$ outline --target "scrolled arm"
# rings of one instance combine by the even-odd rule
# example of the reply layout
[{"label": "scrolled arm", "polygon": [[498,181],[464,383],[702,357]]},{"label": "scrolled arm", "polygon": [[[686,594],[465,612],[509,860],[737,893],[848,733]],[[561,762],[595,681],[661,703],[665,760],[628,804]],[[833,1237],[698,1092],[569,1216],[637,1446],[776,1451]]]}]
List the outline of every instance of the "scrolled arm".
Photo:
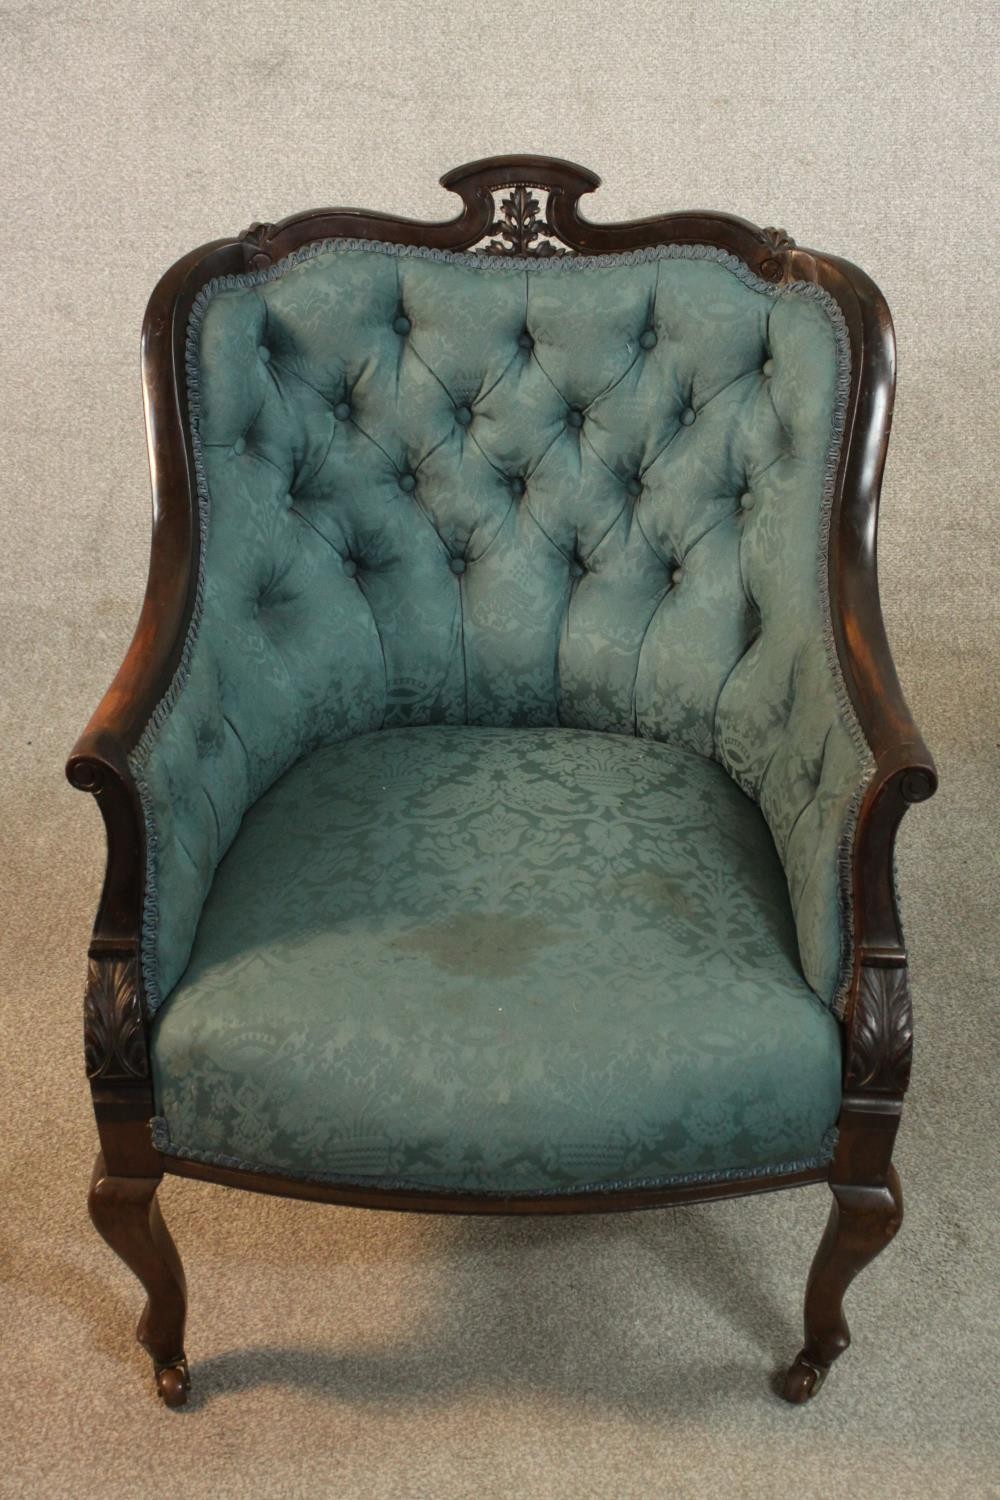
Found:
[{"label": "scrolled arm", "polygon": [[850,851],[851,946],[849,983],[842,1000],[845,1035],[844,1086],[853,1108],[868,1108],[863,1101],[900,1099],[908,1086],[913,1033],[905,947],[896,897],[893,854],[899,825],[908,808],[933,796],[938,784],[937,769],[904,697],[885,630],[878,590],[876,540],[881,484],[890,432],[895,380],[895,340],[888,306],[875,283],[858,267],[837,257],[815,257],[809,251],[792,254],[790,274],[820,281],[837,298],[850,330],[855,366],[846,440],[831,525],[829,583],[832,638],[851,710],[871,757],[871,767],[854,823]]},{"label": "scrolled arm", "polygon": [[738,734],[723,735],[723,758],[744,787],[761,805],[786,870],[804,972],[813,988],[850,1022],[867,967],[906,963],[893,883],[893,849],[898,825],[908,806],[932,795],[938,782],[934,763],[903,696],[886,635],[879,601],[876,561],[876,532],[881,481],[891,424],[895,363],[894,337],[888,307],[874,282],[849,262],[789,248],[781,253],[787,280],[815,282],[834,298],[842,313],[851,353],[851,375],[829,517],[822,644],[818,618],[814,636],[790,665],[781,661],[782,642],[772,643],[773,663],[765,688],[789,677],[783,713],[769,718],[754,694],[729,701],[735,717],[755,726],[761,753],[755,766],[740,763]]},{"label": "scrolled arm", "polygon": [[880,290],[865,272],[838,257],[825,257],[825,275],[848,319],[861,373],[852,392],[852,441],[846,444],[831,540],[830,585],[833,638],[851,703],[876,765],[858,819],[853,854],[855,918],[855,979],[849,1012],[861,987],[860,970],[869,963],[904,965],[905,948],[895,899],[893,853],[897,829],[908,807],[932,796],[938,784],[936,766],[905,700],[889,645],[880,604],[877,571],[876,534],[881,485],[891,425],[895,378],[895,342],[890,313]]},{"label": "scrolled arm", "polygon": [[187,431],[183,372],[184,332],[191,303],[206,275],[243,269],[242,245],[219,239],[184,256],[161,278],[150,299],[143,324],[141,356],[152,495],[152,537],[148,579],[140,616],[124,661],[68,758],[66,773],[71,785],[96,797],[107,833],[107,862],[104,887],[93,931],[92,954],[108,944],[137,953],[141,938],[146,851],[142,810],[131,759],[178,669],[195,600],[198,574],[198,508],[192,456]]}]

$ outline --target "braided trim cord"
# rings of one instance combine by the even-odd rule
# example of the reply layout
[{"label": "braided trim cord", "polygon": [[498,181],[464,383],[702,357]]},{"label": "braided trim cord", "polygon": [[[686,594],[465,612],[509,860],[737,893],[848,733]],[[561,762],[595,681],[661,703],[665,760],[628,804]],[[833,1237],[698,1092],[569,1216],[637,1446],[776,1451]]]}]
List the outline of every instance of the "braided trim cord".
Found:
[{"label": "braided trim cord", "polygon": [[229,1170],[323,1184],[402,1191],[441,1192],[480,1197],[546,1199],[586,1193],[679,1187],[745,1179],[750,1180],[784,1176],[825,1167],[832,1161],[837,1139],[836,1126],[826,1131],[817,1155],[782,1163],[749,1168],[740,1167],[703,1173],[691,1172],[652,1177],[603,1180],[583,1183],[564,1188],[516,1189],[457,1189],[409,1179],[330,1172],[309,1172],[244,1160],[224,1153],[200,1150],[173,1143],[168,1122],[162,1115],[149,1120],[153,1147],[164,1154]]}]

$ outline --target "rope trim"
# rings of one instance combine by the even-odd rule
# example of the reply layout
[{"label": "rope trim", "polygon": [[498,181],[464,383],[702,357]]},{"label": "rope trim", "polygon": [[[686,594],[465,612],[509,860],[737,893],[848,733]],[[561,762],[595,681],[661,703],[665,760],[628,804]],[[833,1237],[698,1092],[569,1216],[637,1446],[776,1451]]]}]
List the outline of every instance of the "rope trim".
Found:
[{"label": "rope trim", "polygon": [[541,1189],[458,1189],[412,1179],[330,1172],[311,1172],[257,1162],[247,1162],[235,1156],[178,1145],[172,1142],[166,1117],[157,1116],[149,1120],[153,1149],[174,1157],[232,1170],[321,1184],[406,1191],[441,1192],[468,1197],[545,1199],[569,1196],[581,1193],[667,1188],[739,1180],[758,1180],[826,1167],[833,1158],[838,1136],[837,1127],[832,1127],[824,1134],[818,1155],[782,1163],[748,1168],[740,1167],[712,1172],[669,1174],[663,1176],[592,1181],[563,1188]]},{"label": "rope trim", "polygon": [[265,269],[211,279],[197,294],[189,316],[185,352],[185,372],[198,508],[199,550],[195,597],[185,640],[173,678],[128,759],[141,805],[146,839],[146,874],[140,944],[140,961],[147,1012],[152,1015],[162,1002],[158,970],[159,891],[158,886],[158,839],[154,807],[145,772],[155,742],[187,683],[204,607],[206,546],[210,521],[210,499],[201,443],[200,336],[209,303],[221,292],[258,287],[282,278],[291,269],[328,253],[362,252],[459,265],[482,272],[514,274],[579,274],[663,260],[711,261],[726,269],[748,288],[776,300],[791,295],[817,301],[829,317],[836,342],[838,372],[819,518],[817,577],[824,645],[833,681],[837,705],[859,757],[859,782],[848,804],[838,846],[838,899],[841,933],[841,970],[831,1003],[835,1015],[843,1016],[852,980],[854,931],[853,908],[853,848],[861,806],[875,770],[874,758],[852,704],[836,648],[828,586],[830,526],[851,385],[851,341],[843,314],[832,295],[814,283],[799,281],[778,286],[761,278],[734,254],[709,245],[658,245],[610,255],[543,258],[492,256],[354,238],[316,240]]},{"label": "rope trim", "polygon": [[850,338],[842,310],[830,294],[811,284],[812,292],[819,293],[833,325],[837,349],[837,380],[819,517],[816,584],[820,603],[823,640],[839,713],[847,728],[859,760],[859,778],[846,807],[837,850],[837,883],[841,941],[840,972],[831,1002],[835,1016],[844,1017],[853,976],[854,922],[854,883],[853,854],[860,814],[866,793],[876,771],[875,758],[854,707],[837,650],[829,585],[831,522],[851,388],[852,372]]}]

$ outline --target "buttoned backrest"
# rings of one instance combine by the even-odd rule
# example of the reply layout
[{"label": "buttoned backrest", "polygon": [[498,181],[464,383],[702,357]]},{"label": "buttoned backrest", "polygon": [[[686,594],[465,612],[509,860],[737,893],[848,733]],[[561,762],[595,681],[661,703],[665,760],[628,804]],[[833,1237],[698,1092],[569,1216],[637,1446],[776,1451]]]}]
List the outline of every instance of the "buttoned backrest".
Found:
[{"label": "buttoned backrest", "polygon": [[827,1000],[835,997],[845,946],[845,917],[831,876],[861,772],[844,697],[832,662],[822,571],[824,534],[850,364],[846,338],[833,301],[805,283],[775,288],[720,251],[675,246],[619,257],[523,262],[339,241],[315,247],[266,272],[214,282],[199,295],[190,330],[188,391],[203,510],[202,587],[180,676],[135,759],[151,841],[145,968],[147,996],[154,1006],[183,971],[205,892],[246,808],[303,752],[338,739],[400,724],[566,725],[664,739],[720,760],[765,811],[788,874],[807,978]]}]

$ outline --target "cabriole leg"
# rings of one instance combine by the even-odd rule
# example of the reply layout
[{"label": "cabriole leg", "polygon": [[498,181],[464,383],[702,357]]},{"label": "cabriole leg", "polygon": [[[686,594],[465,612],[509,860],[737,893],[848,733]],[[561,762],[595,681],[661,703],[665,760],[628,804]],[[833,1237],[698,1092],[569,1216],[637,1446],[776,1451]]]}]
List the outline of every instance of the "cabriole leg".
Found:
[{"label": "cabriole leg", "polygon": [[850,1345],[850,1334],[841,1302],[854,1277],[890,1243],[901,1225],[903,1214],[902,1196],[897,1172],[890,1165],[884,1186],[833,1185],[834,1200],[827,1226],[810,1270],[805,1299],[805,1345],[785,1376],[782,1394],[786,1400],[799,1405],[817,1393],[833,1361]]},{"label": "cabriole leg", "polygon": [[89,1191],[88,1205],[91,1219],[101,1236],[136,1275],[147,1292],[147,1303],[138,1324],[136,1337],[153,1359],[158,1393],[168,1407],[178,1407],[186,1402],[190,1383],[183,1346],[186,1305],[185,1279],[179,1256],[161,1215],[155,1196],[162,1177],[132,1177],[107,1175],[103,1154],[98,1153]]}]

